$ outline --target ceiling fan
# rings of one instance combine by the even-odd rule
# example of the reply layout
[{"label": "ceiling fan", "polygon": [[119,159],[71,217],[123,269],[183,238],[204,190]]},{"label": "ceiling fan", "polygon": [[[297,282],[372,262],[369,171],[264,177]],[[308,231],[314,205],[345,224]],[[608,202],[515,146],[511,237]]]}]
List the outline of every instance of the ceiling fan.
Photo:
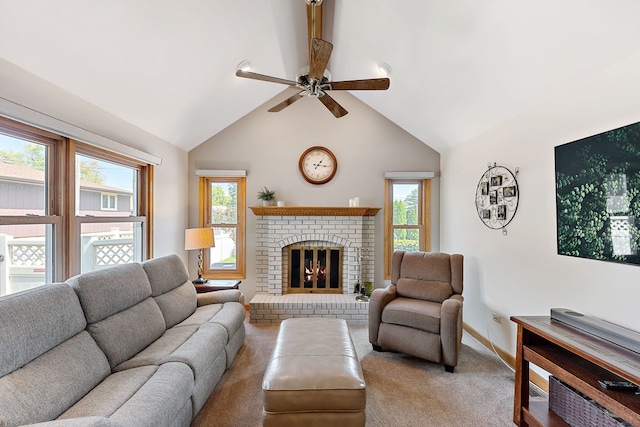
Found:
[{"label": "ceiling fan", "polygon": [[389,88],[390,82],[389,78],[379,78],[332,82],[330,73],[326,69],[333,47],[331,43],[322,39],[322,0],[304,0],[307,4],[308,33],[309,43],[309,66],[304,68],[298,74],[295,81],[264,75],[240,69],[236,71],[236,76],[299,87],[301,91],[282,102],[269,109],[268,112],[278,112],[305,96],[317,97],[335,117],[339,118],[347,114],[347,110],[337,103],[327,92],[333,90],[385,90]]}]

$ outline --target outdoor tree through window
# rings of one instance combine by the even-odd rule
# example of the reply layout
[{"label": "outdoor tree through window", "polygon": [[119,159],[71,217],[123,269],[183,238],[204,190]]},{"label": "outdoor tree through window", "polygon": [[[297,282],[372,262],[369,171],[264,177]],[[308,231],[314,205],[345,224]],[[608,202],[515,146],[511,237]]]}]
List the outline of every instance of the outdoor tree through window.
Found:
[{"label": "outdoor tree through window", "polygon": [[429,225],[430,181],[421,179],[411,180],[403,180],[387,179],[385,183],[385,192],[386,196],[385,205],[385,277],[389,278],[391,274],[391,260],[393,252],[398,250],[407,251],[429,251]]},{"label": "outdoor tree through window", "polygon": [[218,178],[207,177],[201,179],[202,198],[201,196],[202,221],[203,227],[212,227],[214,231],[215,246],[205,253],[205,268],[203,273],[206,278],[231,279],[243,278],[245,274],[244,234],[245,222],[245,177]]},{"label": "outdoor tree through window", "polygon": [[150,234],[149,226],[152,165],[0,117],[0,296],[41,285],[65,280],[78,273],[95,270],[111,265],[143,260],[150,256]]},{"label": "outdoor tree through window", "polygon": [[60,207],[54,198],[56,182],[52,175],[54,152],[57,143],[63,143],[62,139],[48,133],[33,133],[18,124],[17,127],[0,128],[0,296],[13,293],[55,281],[56,273],[53,254],[62,234],[62,222],[59,215]]}]

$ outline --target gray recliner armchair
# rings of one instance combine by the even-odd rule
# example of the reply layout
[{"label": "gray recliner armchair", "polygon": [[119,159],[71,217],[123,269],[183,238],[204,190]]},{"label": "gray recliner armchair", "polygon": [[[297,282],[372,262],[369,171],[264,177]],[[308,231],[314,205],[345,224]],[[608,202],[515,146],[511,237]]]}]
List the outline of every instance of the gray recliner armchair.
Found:
[{"label": "gray recliner armchair", "polygon": [[463,273],[463,256],[459,254],[396,251],[393,255],[391,284],[383,289],[374,289],[369,304],[369,339],[376,351],[390,350],[404,353],[438,363],[444,364],[446,371],[452,372],[457,364],[462,335]]}]

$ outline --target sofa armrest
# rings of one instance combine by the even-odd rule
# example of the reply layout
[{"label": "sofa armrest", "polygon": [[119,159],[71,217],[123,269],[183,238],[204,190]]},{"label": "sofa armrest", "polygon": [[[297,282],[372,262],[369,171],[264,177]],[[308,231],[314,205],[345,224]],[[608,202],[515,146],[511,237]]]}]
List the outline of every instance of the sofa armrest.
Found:
[{"label": "sofa armrest", "polygon": [[458,294],[454,294],[448,299],[443,301],[441,309],[441,320],[440,331],[442,348],[443,362],[446,365],[455,367],[457,364],[458,356],[461,345],[462,333],[462,313],[463,297]]},{"label": "sofa armrest", "polygon": [[231,289],[229,290],[223,290],[205,293],[197,294],[197,305],[200,306],[212,304],[216,304],[230,302],[239,302],[244,305],[244,296],[240,290]]},{"label": "sofa armrest", "polygon": [[371,344],[378,345],[377,341],[379,328],[381,321],[381,313],[385,306],[397,296],[397,289],[395,285],[389,285],[385,288],[374,289],[369,300],[369,340]]},{"label": "sofa armrest", "polygon": [[108,418],[96,416],[89,416],[87,417],[61,419],[26,425],[22,427],[113,427],[120,426],[125,427],[120,424],[113,421]]}]

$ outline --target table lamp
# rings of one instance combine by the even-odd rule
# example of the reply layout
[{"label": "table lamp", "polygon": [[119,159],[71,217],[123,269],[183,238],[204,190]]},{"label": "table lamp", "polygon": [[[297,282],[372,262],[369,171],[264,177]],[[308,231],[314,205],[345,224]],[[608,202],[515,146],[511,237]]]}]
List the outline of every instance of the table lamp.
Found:
[{"label": "table lamp", "polygon": [[185,250],[191,250],[198,249],[198,278],[192,281],[193,284],[202,284],[207,283],[207,279],[202,277],[203,269],[203,249],[210,248],[215,246],[213,228],[194,228],[185,230]]}]

